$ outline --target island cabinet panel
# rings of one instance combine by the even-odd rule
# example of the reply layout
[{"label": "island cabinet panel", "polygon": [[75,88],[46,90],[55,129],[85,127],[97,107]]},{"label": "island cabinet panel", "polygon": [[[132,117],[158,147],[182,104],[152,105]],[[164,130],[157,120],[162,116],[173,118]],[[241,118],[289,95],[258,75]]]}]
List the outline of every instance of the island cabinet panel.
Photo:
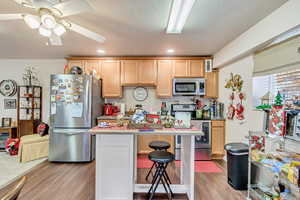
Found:
[{"label": "island cabinet panel", "polygon": [[189,73],[190,77],[203,77],[205,76],[204,69],[204,61],[202,60],[191,60],[189,63]]},{"label": "island cabinet panel", "polygon": [[171,60],[159,60],[157,65],[158,69],[157,78],[157,89],[156,87],[157,96],[161,98],[168,98],[172,97],[172,87],[173,69],[173,61]]},{"label": "island cabinet panel", "polygon": [[105,98],[119,98],[122,96],[121,77],[121,70],[120,61],[103,61],[102,66],[102,83],[103,81],[102,88],[102,96]]},{"label": "island cabinet panel", "polygon": [[213,70],[215,71],[205,73],[206,83],[206,95],[204,95],[208,98],[218,98],[218,72],[217,70]]},{"label": "island cabinet panel", "polygon": [[225,121],[221,120],[213,120],[212,123],[212,157],[216,159],[222,159],[223,155],[224,156],[225,134]]},{"label": "island cabinet panel", "polygon": [[121,61],[121,81],[123,86],[137,85],[138,83],[139,61],[129,60],[124,60],[126,61]]},{"label": "island cabinet panel", "polygon": [[175,60],[173,64],[174,65],[173,67],[174,73],[174,77],[188,77],[189,75],[189,64],[188,60]]},{"label": "island cabinet panel", "polygon": [[102,70],[101,71],[102,63],[103,62],[96,60],[88,60],[84,61],[84,70],[85,74],[89,75],[93,75],[99,79],[101,78],[101,74]]},{"label": "island cabinet panel", "polygon": [[145,85],[154,86],[156,85],[157,77],[157,64],[155,60],[142,60],[140,61],[139,62],[139,68],[138,66],[139,72],[138,81],[140,85]]},{"label": "island cabinet panel", "polygon": [[149,147],[150,142],[155,141],[165,141],[171,144],[170,150],[169,148],[168,151],[174,153],[175,147],[175,140],[174,136],[160,135],[150,135],[144,136],[144,135],[142,136],[137,136],[137,141],[138,153],[141,154],[147,154],[154,150]]}]

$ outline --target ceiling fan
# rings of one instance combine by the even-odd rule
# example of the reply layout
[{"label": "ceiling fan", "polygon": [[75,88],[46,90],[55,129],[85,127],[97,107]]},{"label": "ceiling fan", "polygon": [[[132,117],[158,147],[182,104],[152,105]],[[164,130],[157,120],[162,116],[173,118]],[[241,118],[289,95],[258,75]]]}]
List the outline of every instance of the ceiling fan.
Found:
[{"label": "ceiling fan", "polygon": [[69,30],[73,31],[86,37],[101,43],[105,42],[105,37],[102,36],[85,28],[66,19],[67,16],[74,15],[84,12],[92,11],[92,8],[87,0],[12,0],[24,7],[32,8],[36,10],[38,14],[34,15],[26,13],[8,14],[0,14],[0,21],[9,20],[24,20],[27,25],[32,29],[38,29],[40,35],[44,36],[49,38],[49,43],[54,46],[61,46],[62,44],[61,36]]}]

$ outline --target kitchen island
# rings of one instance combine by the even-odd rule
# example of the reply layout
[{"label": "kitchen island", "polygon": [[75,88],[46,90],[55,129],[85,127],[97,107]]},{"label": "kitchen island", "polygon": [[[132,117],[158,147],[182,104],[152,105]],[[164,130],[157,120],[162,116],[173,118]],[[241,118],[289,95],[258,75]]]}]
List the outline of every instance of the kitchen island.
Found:
[{"label": "kitchen island", "polygon": [[[186,193],[189,199],[190,200],[194,200],[194,150],[195,136],[199,135],[203,135],[202,131],[198,128],[182,129],[167,128],[148,131],[135,129],[127,129],[127,127],[118,127],[104,128],[96,127],[90,130],[91,133],[96,135],[96,200],[133,200],[133,193],[147,193],[150,187],[150,184],[136,184],[136,163],[137,153],[136,148],[137,144],[136,135],[178,135],[182,136],[181,161],[181,170],[180,184],[172,184],[171,187],[174,193]],[[162,185],[160,185],[156,192],[165,192]]]}]

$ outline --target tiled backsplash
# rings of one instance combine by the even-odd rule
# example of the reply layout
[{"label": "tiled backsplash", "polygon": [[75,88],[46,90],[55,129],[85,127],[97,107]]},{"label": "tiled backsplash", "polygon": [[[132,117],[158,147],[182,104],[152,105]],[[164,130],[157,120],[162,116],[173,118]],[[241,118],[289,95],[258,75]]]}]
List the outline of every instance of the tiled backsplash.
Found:
[{"label": "tiled backsplash", "polygon": [[[193,97],[182,96],[178,96],[167,99],[160,99],[157,97],[155,88],[151,87],[146,87],[148,91],[148,96],[146,100],[144,101],[136,101],[133,96],[133,94],[135,87],[124,87],[123,90],[123,98],[119,99],[106,99],[107,104],[108,103],[125,103],[126,105],[126,110],[129,110],[130,108],[134,108],[136,104],[141,104],[145,110],[149,111],[150,112],[156,112],[160,111],[160,107],[162,102],[167,102],[167,106],[170,106],[171,103],[193,103]],[[201,99],[206,103],[208,103],[209,99]]]}]

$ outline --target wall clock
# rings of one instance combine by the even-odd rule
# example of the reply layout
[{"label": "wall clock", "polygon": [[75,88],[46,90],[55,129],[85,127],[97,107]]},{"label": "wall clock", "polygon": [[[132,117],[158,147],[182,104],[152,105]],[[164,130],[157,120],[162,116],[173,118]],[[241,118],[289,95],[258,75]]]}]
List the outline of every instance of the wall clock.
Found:
[{"label": "wall clock", "polygon": [[0,93],[4,96],[8,97],[9,96],[14,96],[16,94],[17,90],[17,83],[15,81],[11,80],[4,80],[0,82]]},{"label": "wall clock", "polygon": [[144,101],[148,96],[148,90],[146,88],[142,87],[136,87],[133,92],[133,96],[135,100],[140,101]]}]

